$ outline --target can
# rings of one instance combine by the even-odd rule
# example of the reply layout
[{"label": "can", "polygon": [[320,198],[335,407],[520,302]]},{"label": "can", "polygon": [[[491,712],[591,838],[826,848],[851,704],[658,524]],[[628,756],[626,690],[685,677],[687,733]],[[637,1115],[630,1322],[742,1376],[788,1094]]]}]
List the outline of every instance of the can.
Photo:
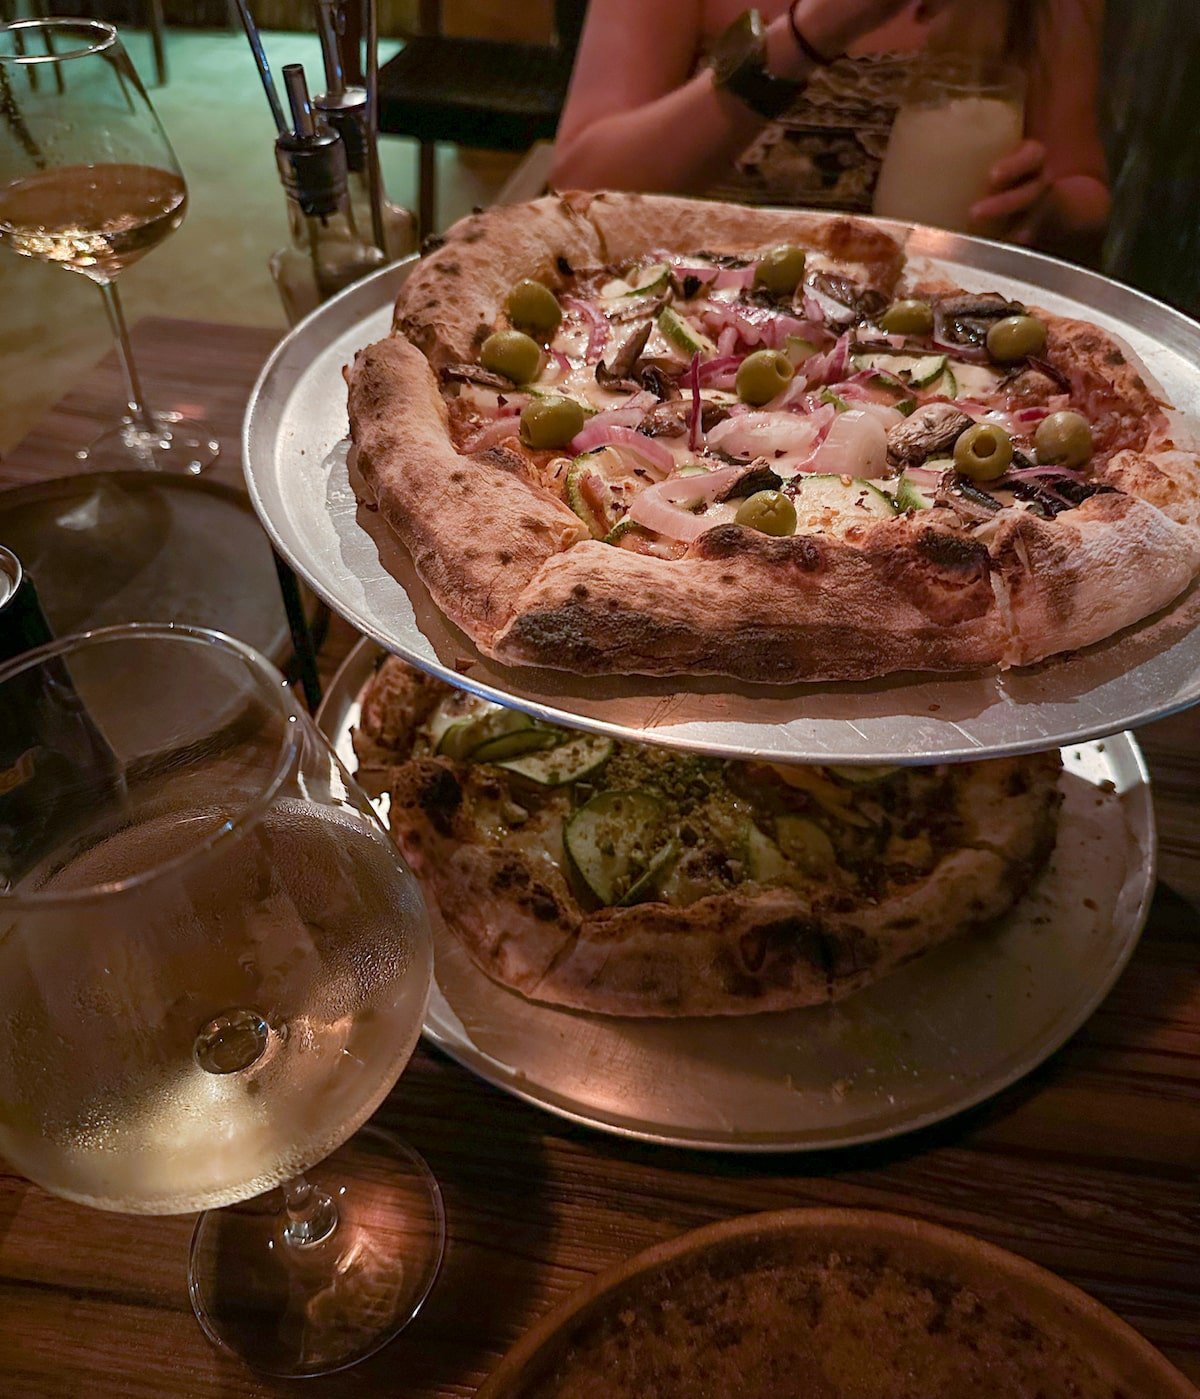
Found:
[{"label": "can", "polygon": [[52,639],[52,634],[43,612],[32,581],[13,552],[0,544],[0,664],[26,651],[44,644]]},{"label": "can", "polygon": [[[89,809],[121,787],[121,766],[76,689],[65,661],[53,655],[0,682],[0,890],[11,889],[36,865],[45,851],[65,842]],[[14,553],[0,545],[0,669],[23,654],[53,639],[32,582]]]}]

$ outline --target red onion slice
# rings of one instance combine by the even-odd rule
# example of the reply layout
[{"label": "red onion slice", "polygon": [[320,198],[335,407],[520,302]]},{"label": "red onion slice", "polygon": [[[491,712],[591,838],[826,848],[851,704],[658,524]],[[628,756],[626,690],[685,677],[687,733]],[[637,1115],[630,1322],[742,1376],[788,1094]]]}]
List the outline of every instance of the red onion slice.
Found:
[{"label": "red onion slice", "polygon": [[700,392],[700,355],[697,351],[693,356],[686,375],[686,380],[691,393],[691,404],[688,422],[688,448],[694,452],[701,450],[703,442],[702,404]]},{"label": "red onion slice", "polygon": [[990,364],[990,358],[985,348],[978,346],[956,344],[939,339],[935,336],[931,341],[932,351],[945,354],[964,363],[981,364],[985,365]]},{"label": "red onion slice", "polygon": [[752,265],[745,268],[738,269],[730,268],[722,268],[718,270],[713,284],[713,289],[724,289],[729,288],[746,289],[752,285],[756,268]]},{"label": "red onion slice", "polygon": [[609,326],[599,309],[589,302],[573,296],[563,296],[562,301],[563,306],[580,316],[588,326],[588,339],[585,353],[589,360],[597,360],[609,338]]},{"label": "red onion slice", "polygon": [[592,421],[571,441],[570,450],[576,455],[597,447],[610,445],[634,452],[665,476],[675,469],[675,460],[670,451],[659,442],[627,426],[612,423],[597,425]]},{"label": "red onion slice", "polygon": [[467,455],[488,449],[510,439],[519,437],[519,425],[515,415],[506,415],[486,424],[475,436],[464,443],[463,450]]},{"label": "red onion slice", "polygon": [[828,351],[810,356],[803,367],[809,385],[828,385],[844,379],[847,365],[849,335],[843,334]]},{"label": "red onion slice", "polygon": [[1075,469],[1062,466],[1047,465],[1009,470],[1003,480],[1024,480],[1050,476],[1064,477],[1080,482],[1085,482],[1087,478],[1083,473]]},{"label": "red onion slice", "polygon": [[685,543],[690,542],[720,522],[681,508],[681,501],[711,503],[746,470],[744,466],[729,466],[702,475],[676,476],[647,488],[635,498],[628,512],[628,518],[648,529]]},{"label": "red onion slice", "polygon": [[806,320],[817,326],[824,326],[826,318],[824,310],[819,300],[808,291],[803,294],[802,307]]}]

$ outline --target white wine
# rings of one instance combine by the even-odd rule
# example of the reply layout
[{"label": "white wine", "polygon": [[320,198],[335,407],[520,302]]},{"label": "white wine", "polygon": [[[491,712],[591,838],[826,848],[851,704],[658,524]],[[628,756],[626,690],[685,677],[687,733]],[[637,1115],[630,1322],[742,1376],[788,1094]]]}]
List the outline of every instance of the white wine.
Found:
[{"label": "white wine", "polygon": [[60,264],[93,275],[110,276],[139,259],[180,226],[186,211],[187,189],[179,174],[152,166],[117,163],[52,167],[0,187],[0,242],[18,254]]},{"label": "white wine", "polygon": [[[225,831],[226,810],[215,803],[153,810],[113,833],[45,861],[15,889],[7,926],[0,929],[0,1150],[15,1168],[53,1192],[94,1207],[138,1213],[176,1213],[230,1203],[260,1193],[316,1163],[348,1137],[378,1107],[410,1056],[420,1031],[431,977],[431,948],[418,893],[382,833],[352,812],[282,800],[249,829]],[[72,903],[70,893],[134,875],[126,892]],[[50,907],[19,899],[30,889],[67,896]],[[206,856],[181,859],[204,840],[212,843]],[[139,882],[137,874],[150,867],[160,872]]]}]

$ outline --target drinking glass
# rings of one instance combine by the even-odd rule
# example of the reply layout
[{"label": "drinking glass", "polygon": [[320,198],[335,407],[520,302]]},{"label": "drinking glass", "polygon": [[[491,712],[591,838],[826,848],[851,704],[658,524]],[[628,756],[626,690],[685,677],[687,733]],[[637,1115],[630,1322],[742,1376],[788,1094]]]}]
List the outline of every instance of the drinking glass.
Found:
[{"label": "drinking glass", "polygon": [[203,423],[184,421],[178,412],[152,412],[145,404],[115,282],[116,276],[155,247],[183,222],[188,193],[174,152],[113,26],[97,20],[49,18],[18,21],[0,26],[0,242],[17,254],[56,264],[89,277],[100,287],[127,390],[128,415],[79,453],[80,458],[108,468],[139,467],[198,473],[217,459],[220,446]]},{"label": "drinking glass", "polygon": [[132,623],[49,643],[0,669],[0,1154],[50,1192],[96,1208],[144,1214],[202,1211],[192,1239],[188,1289],[208,1337],[266,1373],[298,1377],[340,1369],[377,1350],[416,1314],[440,1266],[445,1230],[439,1190],[423,1161],[389,1134],[363,1125],[393,1086],[419,1038],[432,977],[431,933],[418,886],[364,797],[272,666],[249,648],[216,632],[184,626]]},{"label": "drinking glass", "polygon": [[1020,144],[1023,135],[1025,76],[1019,67],[987,59],[957,59],[942,55],[927,55],[919,61],[892,128],[876,188],[874,212],[881,216],[928,224],[950,230],[996,235],[1000,228],[979,226],[971,222],[968,210],[987,192],[990,167]]}]

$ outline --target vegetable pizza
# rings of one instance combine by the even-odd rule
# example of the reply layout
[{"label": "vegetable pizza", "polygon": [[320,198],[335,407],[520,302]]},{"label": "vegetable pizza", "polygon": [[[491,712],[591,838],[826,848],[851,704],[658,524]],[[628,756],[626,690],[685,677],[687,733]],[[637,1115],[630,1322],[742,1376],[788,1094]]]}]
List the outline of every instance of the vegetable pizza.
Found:
[{"label": "vegetable pizza", "polygon": [[730,761],[561,729],[465,693],[389,657],[370,682],[354,738],[360,779],[371,791],[388,791],[390,832],[449,929],[485,974],[532,999],[601,1013],[658,1017],[749,1013],[827,1003],[859,990],[946,940],[984,926],[1007,912],[1033,882],[1056,842],[1060,763],[1058,753],[934,767],[813,767]]},{"label": "vegetable pizza", "polygon": [[945,672],[1024,665],[1101,640],[1172,602],[1200,572],[1200,465],[1190,443],[1124,348],[1101,328],[1004,297],[935,283],[906,268],[901,242],[869,221],[630,194],[559,195],[466,218],[412,271],[397,302],[394,334],[359,354],[347,374],[358,487],[410,552],[437,605],[488,655],[506,664],[547,666],[585,674],[715,673],[753,681],[864,679],[903,670]]}]

